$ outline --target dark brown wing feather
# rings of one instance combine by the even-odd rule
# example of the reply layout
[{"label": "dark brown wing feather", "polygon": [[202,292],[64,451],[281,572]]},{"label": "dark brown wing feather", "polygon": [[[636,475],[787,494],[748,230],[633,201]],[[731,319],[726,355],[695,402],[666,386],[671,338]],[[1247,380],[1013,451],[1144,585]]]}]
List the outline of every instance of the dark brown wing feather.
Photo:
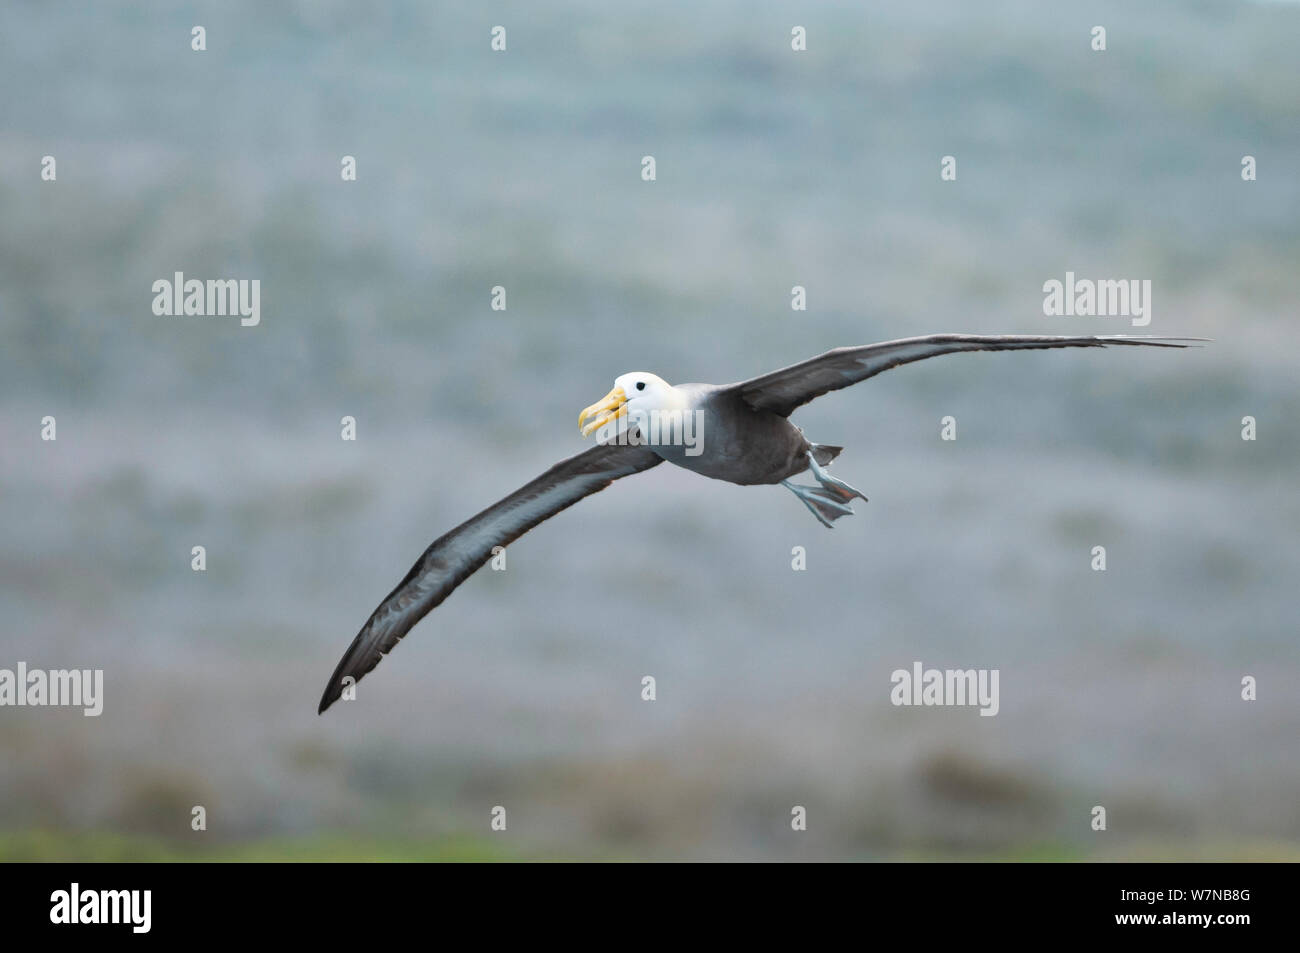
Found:
[{"label": "dark brown wing feather", "polygon": [[863,346],[837,348],[818,356],[765,375],[731,385],[751,407],[787,416],[798,407],[828,392],[850,386],[899,365],[954,352],[1129,345],[1169,347],[1186,347],[1188,342],[1203,340],[1196,338],[1169,338],[1113,336],[970,335],[937,334]]},{"label": "dark brown wing feather", "polygon": [[393,648],[419,620],[448,597],[466,579],[490,558],[494,547],[506,545],[545,520],[618,479],[651,468],[662,461],[654,452],[639,446],[599,445],[561,462],[515,492],[436,540],[366,622],[337,666],[320,700],[321,713],[342,695],[345,677],[360,680]]}]

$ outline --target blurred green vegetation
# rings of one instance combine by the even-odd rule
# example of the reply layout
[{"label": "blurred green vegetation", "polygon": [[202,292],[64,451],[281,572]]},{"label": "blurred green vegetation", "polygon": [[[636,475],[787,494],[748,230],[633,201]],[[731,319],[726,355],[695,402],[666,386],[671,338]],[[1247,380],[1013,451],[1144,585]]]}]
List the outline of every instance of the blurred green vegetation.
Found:
[{"label": "blurred green vegetation", "polygon": [[[267,838],[211,846],[198,840],[187,843],[101,831],[77,833],[46,830],[0,834],[0,863],[211,862],[415,862],[460,863],[526,861],[542,862],[571,861],[579,858],[542,850],[513,851],[494,838],[463,835],[428,840],[398,840],[380,837],[360,837],[339,833],[321,833],[299,838]],[[1300,844],[1268,843],[1186,845],[1167,842],[1151,842],[1119,850],[1086,851],[1071,843],[1044,842],[1021,845],[1004,851],[936,851],[911,849],[865,855],[861,859],[907,862],[1265,862],[1300,862]],[[638,860],[634,850],[611,851],[581,860],[620,861]]]},{"label": "blurred green vegetation", "polygon": [[46,830],[0,834],[0,862],[426,862],[496,862],[525,859],[486,837],[456,836],[433,840],[359,839],[340,834],[322,833],[300,838],[276,838],[212,845],[199,833],[188,843],[102,831],[76,832]]}]

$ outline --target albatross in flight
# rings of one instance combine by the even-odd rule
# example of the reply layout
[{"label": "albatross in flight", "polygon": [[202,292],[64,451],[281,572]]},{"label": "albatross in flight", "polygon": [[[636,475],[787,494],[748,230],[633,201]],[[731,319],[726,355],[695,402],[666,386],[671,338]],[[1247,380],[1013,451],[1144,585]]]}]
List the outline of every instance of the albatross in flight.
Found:
[{"label": "albatross in flight", "polygon": [[[597,433],[597,445],[562,462],[433,542],[393,591],[376,608],[339,662],[321,698],[319,712],[324,712],[352,684],[369,672],[413,627],[491,557],[495,547],[504,546],[547,519],[619,479],[655,467],[665,460],[699,474],[741,485],[782,485],[792,491],[825,526],[853,512],[850,501],[866,496],[825,469],[843,448],[810,442],[788,419],[793,410],[825,393],[853,385],[899,365],[955,352],[1125,345],[1181,348],[1194,339],[1112,336],[977,335],[937,334],[857,347],[843,347],[756,378],[728,385],[688,384],[674,386],[648,371],[618,376],[610,393],[578,415],[582,435]],[[689,423],[696,423],[696,446],[686,446],[680,437]],[[794,484],[791,478],[810,470],[816,485]],[[646,428],[661,419],[673,421],[673,426]]]}]

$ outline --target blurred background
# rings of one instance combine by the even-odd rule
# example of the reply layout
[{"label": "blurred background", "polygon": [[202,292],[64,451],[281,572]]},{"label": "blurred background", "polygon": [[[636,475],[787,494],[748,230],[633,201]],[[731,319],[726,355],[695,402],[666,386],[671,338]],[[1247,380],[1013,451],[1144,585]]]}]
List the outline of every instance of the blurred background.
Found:
[{"label": "blurred background", "polygon": [[[0,858],[297,859],[1233,859],[1300,858],[1300,654],[1296,634],[1300,208],[1300,4],[1258,2],[852,4],[632,3],[303,3],[5,4],[0,10],[0,667],[104,668],[105,710],[0,709]],[[357,629],[432,539],[583,446],[573,421],[622,371],[648,369],[674,382],[740,380],[837,346],[939,331],[1205,335],[1206,349],[952,356],[893,372],[804,408],[795,418],[813,440],[846,446],[834,470],[872,498],[829,533],[783,488],[732,488],[667,466],[619,483],[510,546],[506,573],[478,573],[360,685],[358,701],[315,715],[324,683]],[[889,674],[918,660],[938,668],[1000,668],[1001,713],[892,707]],[[1044,317],[1042,283],[1066,274],[1153,280],[1153,321]],[[153,315],[151,283],[173,275],[261,279],[261,323]],[[489,832],[493,806],[508,808],[508,832]],[[1108,831],[1089,830],[1092,805],[1108,808]],[[58,418],[57,442],[38,439],[43,415]],[[1109,570],[1090,571],[1092,546],[1106,545]],[[341,156],[356,156],[358,181],[340,181]],[[1240,700],[1242,676],[1258,678],[1259,701]],[[808,808],[808,831],[789,830],[794,804]],[[956,443],[938,439],[943,415],[958,419]],[[790,310],[791,286],[807,287],[808,311]],[[357,442],[340,440],[341,416],[357,417]],[[793,25],[807,28],[808,52],[790,51]],[[507,53],[489,50],[495,24],[507,27]],[[45,154],[57,157],[57,183],[39,180]],[[1258,182],[1241,181],[1244,154],[1258,158]],[[1107,27],[1107,52],[1090,51],[1093,25]],[[508,311],[490,310],[492,286],[507,287]],[[207,808],[208,831],[190,831],[192,806]],[[192,546],[207,547],[207,572],[190,570]],[[939,157],[951,154],[958,180],[940,182]],[[193,25],[206,27],[207,52],[189,49]],[[1258,418],[1258,441],[1240,439],[1244,415]],[[645,154],[657,157],[657,182],[640,180]],[[642,676],[657,678],[658,700],[641,701]],[[807,572],[791,571],[793,546],[807,548]]]}]

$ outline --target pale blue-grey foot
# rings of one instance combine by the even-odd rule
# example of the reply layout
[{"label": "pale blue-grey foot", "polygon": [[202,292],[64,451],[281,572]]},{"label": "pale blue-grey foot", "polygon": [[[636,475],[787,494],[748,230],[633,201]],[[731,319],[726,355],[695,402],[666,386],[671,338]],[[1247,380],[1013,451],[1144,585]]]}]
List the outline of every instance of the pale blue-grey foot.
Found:
[{"label": "pale blue-grey foot", "polygon": [[813,476],[825,489],[834,494],[840,500],[846,504],[855,498],[860,498],[867,502],[867,497],[861,491],[847,483],[834,477],[818,463],[812,451],[808,451],[807,455]]},{"label": "pale blue-grey foot", "polygon": [[794,484],[784,479],[781,484],[795,494],[808,508],[819,521],[828,528],[833,528],[832,523],[841,517],[854,514],[852,508],[835,493],[820,486],[805,486]]}]

